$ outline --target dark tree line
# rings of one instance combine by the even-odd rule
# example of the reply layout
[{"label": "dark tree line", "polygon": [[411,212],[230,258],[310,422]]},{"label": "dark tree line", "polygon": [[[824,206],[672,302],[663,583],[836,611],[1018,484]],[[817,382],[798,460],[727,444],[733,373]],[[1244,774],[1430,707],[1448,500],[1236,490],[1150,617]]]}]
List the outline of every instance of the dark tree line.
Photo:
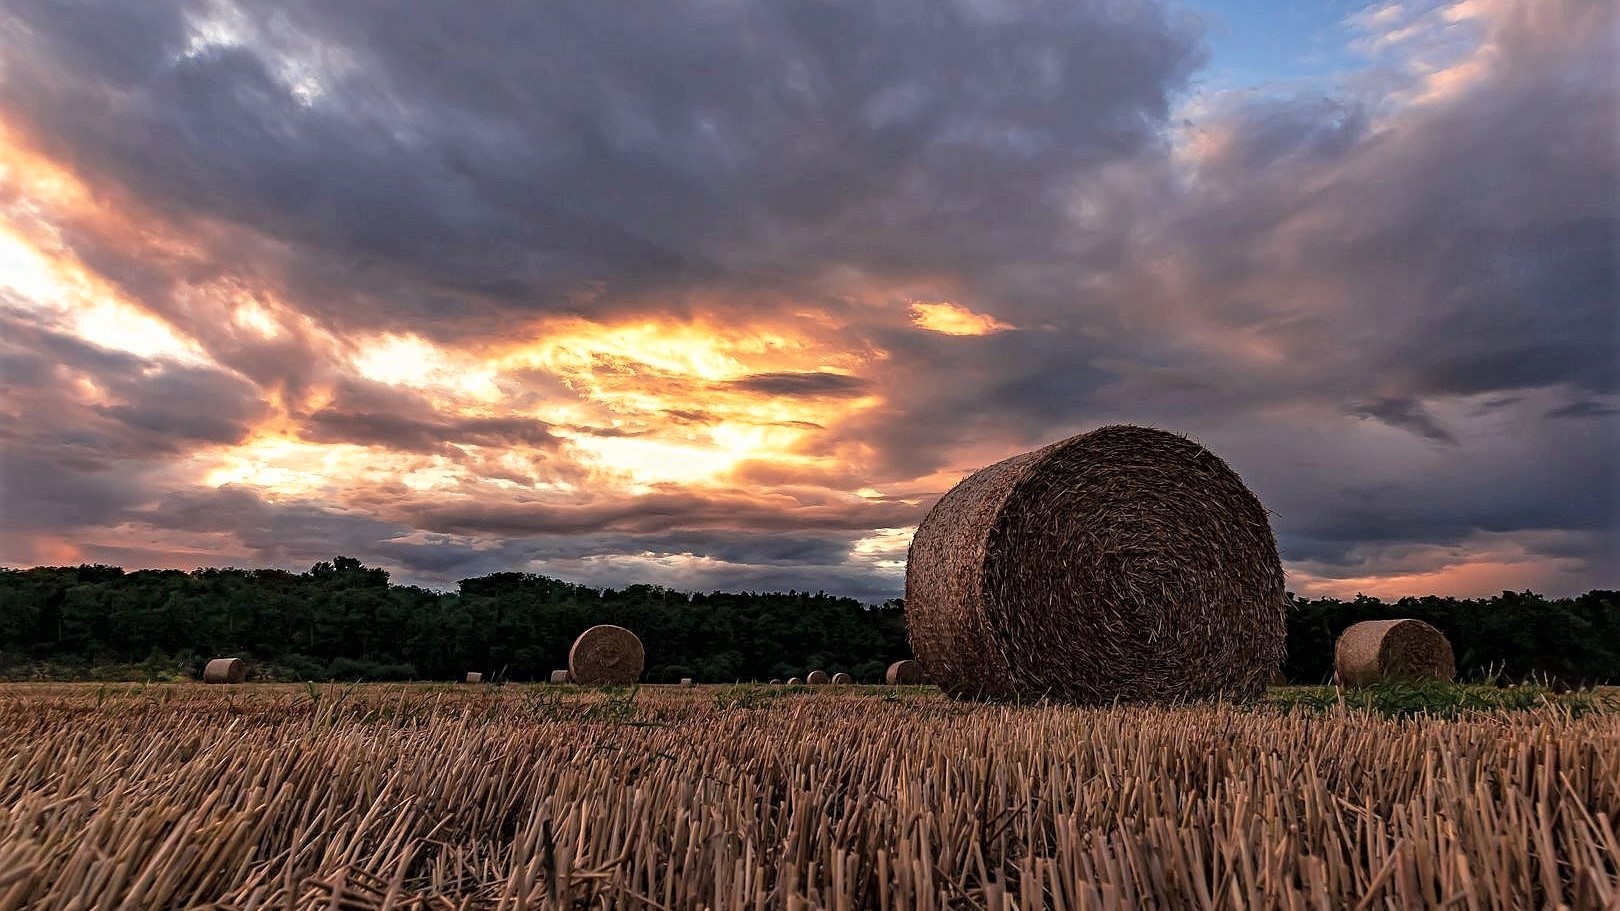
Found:
[{"label": "dark tree line", "polygon": [[[387,572],[342,556],[297,574],[281,570],[203,569],[189,572],[90,566],[0,570],[0,676],[74,676],[191,674],[213,655],[249,657],[260,677],[291,679],[455,679],[471,669],[513,680],[539,680],[566,664],[567,650],[577,632],[597,623],[615,623],[635,630],[648,648],[648,681],[669,683],[686,676],[709,681],[784,679],[816,667],[876,683],[889,662],[909,655],[901,602],[872,606],[822,593],[680,593],[649,584],[601,590],[532,574],[502,573],[461,581],[455,594],[390,584]],[[1409,598],[1390,603],[1363,597],[1351,601],[1290,599],[1288,675],[1296,682],[1321,682],[1331,675],[1333,640],[1347,625],[1365,618],[1414,617],[1436,625],[1451,638],[1464,679],[1549,677],[1571,682],[1620,681],[1620,591],[1596,591],[1571,599],[1546,599],[1528,592],[1485,599]]]}]

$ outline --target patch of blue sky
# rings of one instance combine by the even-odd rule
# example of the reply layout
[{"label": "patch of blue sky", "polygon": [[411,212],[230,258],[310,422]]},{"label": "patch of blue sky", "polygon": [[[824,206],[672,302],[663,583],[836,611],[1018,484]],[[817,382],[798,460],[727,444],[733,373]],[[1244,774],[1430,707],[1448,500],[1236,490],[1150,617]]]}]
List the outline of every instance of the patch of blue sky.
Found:
[{"label": "patch of blue sky", "polygon": [[1368,0],[1183,0],[1182,6],[1204,21],[1209,60],[1193,79],[1192,91],[1196,94],[1216,94],[1231,91],[1254,91],[1284,94],[1333,91],[1341,77],[1366,65],[1366,57],[1354,47],[1357,32],[1350,19],[1370,6]]}]

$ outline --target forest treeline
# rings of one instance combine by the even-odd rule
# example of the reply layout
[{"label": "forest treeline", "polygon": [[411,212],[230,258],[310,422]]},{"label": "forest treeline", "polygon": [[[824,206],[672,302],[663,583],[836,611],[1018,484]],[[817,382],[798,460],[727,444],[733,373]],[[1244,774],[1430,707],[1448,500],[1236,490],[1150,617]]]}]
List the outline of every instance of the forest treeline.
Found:
[{"label": "forest treeline", "polygon": [[[646,645],[649,682],[763,680],[804,674],[809,669],[850,672],[859,682],[879,682],[887,663],[910,655],[900,600],[874,606],[822,593],[683,593],[648,584],[603,590],[516,571],[463,580],[454,594],[391,584],[387,571],[341,556],[300,574],[274,569],[125,570],[101,565],[0,570],[0,678],[56,677],[162,679],[194,675],[209,657],[234,654],[249,659],[259,679],[457,679],[470,670],[514,681],[540,680],[563,666],[573,637],[592,624],[613,623],[635,630]],[[1426,597],[1393,601],[1290,598],[1286,673],[1293,682],[1320,683],[1331,677],[1333,641],[1341,630],[1359,620],[1414,616],[1443,630],[1453,644],[1462,679],[1543,677],[1573,683],[1620,681],[1620,591],[1595,591],[1573,598],[1550,599],[1528,592],[1473,599]]]}]

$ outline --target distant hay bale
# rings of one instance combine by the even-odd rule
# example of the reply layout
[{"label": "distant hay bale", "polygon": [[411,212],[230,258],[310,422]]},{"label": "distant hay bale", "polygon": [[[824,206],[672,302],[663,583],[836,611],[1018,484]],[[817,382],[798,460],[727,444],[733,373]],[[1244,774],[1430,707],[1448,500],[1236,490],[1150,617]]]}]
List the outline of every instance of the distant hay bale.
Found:
[{"label": "distant hay bale", "polygon": [[824,671],[818,670],[813,670],[806,677],[806,683],[809,685],[826,685],[829,681],[829,677]]},{"label": "distant hay bale", "polygon": [[553,684],[563,684],[569,682],[569,672],[566,670],[558,669],[551,672],[549,678],[549,682]]},{"label": "distant hay bale", "polygon": [[1337,640],[1335,647],[1336,678],[1340,685],[1351,687],[1363,686],[1385,679],[1411,679],[1433,677],[1449,681],[1455,678],[1455,666],[1452,648],[1443,633],[1431,625],[1415,619],[1395,619],[1358,622],[1346,629]]},{"label": "distant hay bale", "polygon": [[911,659],[904,659],[893,663],[889,666],[885,674],[885,682],[890,685],[921,685],[927,682],[927,678],[922,666],[919,662]]},{"label": "distant hay bale", "polygon": [[680,679],[680,685],[684,687],[690,687],[694,686],[694,682],[693,678],[685,677]]},{"label": "distant hay bale", "polygon": [[481,684],[483,679],[482,673],[478,672],[468,672],[465,676],[465,682],[468,684]]},{"label": "distant hay bale", "polygon": [[241,658],[214,658],[205,665],[203,681],[209,684],[239,684],[244,682],[246,677],[246,667]]},{"label": "distant hay bale", "polygon": [[768,681],[770,685],[781,685],[782,683],[781,678],[772,678]]},{"label": "distant hay bale", "polygon": [[787,680],[787,685],[792,686],[798,686],[803,685],[803,681],[797,677],[792,677]]},{"label": "distant hay bale", "polygon": [[644,668],[645,654],[641,641],[633,632],[622,627],[604,624],[592,627],[581,633],[569,651],[569,681],[583,686],[628,685],[638,681]]},{"label": "distant hay bale", "polygon": [[853,680],[850,674],[842,672],[833,675],[831,679],[831,683],[837,685],[851,685]]},{"label": "distant hay bale", "polygon": [[963,480],[943,496],[919,525],[909,550],[904,604],[911,645],[931,678],[955,698],[1026,699],[1045,697],[1082,704],[1259,697],[1285,648],[1283,573],[1265,509],[1226,463],[1193,440],[1157,429],[1120,425],[1100,428],[991,465]]}]

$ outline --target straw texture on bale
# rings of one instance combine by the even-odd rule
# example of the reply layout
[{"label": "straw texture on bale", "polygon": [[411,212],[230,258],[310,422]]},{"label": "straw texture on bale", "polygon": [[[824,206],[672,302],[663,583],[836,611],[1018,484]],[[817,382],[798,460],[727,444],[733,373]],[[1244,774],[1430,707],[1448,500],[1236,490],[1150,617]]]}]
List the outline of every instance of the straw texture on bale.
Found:
[{"label": "straw texture on bale", "polygon": [[1120,424],[1101,428],[986,467],[957,484],[933,507],[917,529],[907,557],[905,609],[912,649],[934,681],[955,698],[1047,698],[1083,704],[1259,697],[1283,656],[1285,642],[1283,573],[1265,509],[1226,463],[1197,443],[1175,433]]},{"label": "straw texture on bale", "polygon": [[569,682],[569,671],[558,669],[552,671],[549,678],[549,682],[553,684],[563,684]]},{"label": "straw texture on bale", "polygon": [[831,682],[836,685],[849,685],[854,682],[850,674],[842,672],[832,675]]},{"label": "straw texture on bale", "polygon": [[926,683],[927,677],[920,663],[911,659],[905,659],[892,663],[888,668],[885,675],[885,682],[890,685],[920,685]]},{"label": "straw texture on bale", "polygon": [[246,667],[241,658],[218,658],[209,661],[205,666],[203,677],[203,682],[211,684],[236,684],[244,682],[246,678]]},{"label": "straw texture on bale", "polygon": [[829,677],[824,671],[818,670],[813,670],[806,677],[806,683],[809,685],[826,685],[829,681]]},{"label": "straw texture on bale", "polygon": [[481,672],[468,672],[465,676],[465,682],[468,684],[482,684],[483,676]]},{"label": "straw texture on bale", "polygon": [[1443,633],[1431,625],[1415,619],[1361,621],[1346,629],[1335,643],[1335,661],[1336,679],[1343,686],[1363,686],[1386,679],[1411,679],[1434,677],[1449,681],[1455,678],[1455,666],[1452,648]]},{"label": "straw texture on bale", "polygon": [[584,686],[627,685],[638,681],[644,668],[645,654],[641,641],[633,632],[622,627],[604,624],[592,627],[581,633],[569,651],[568,681]]}]

